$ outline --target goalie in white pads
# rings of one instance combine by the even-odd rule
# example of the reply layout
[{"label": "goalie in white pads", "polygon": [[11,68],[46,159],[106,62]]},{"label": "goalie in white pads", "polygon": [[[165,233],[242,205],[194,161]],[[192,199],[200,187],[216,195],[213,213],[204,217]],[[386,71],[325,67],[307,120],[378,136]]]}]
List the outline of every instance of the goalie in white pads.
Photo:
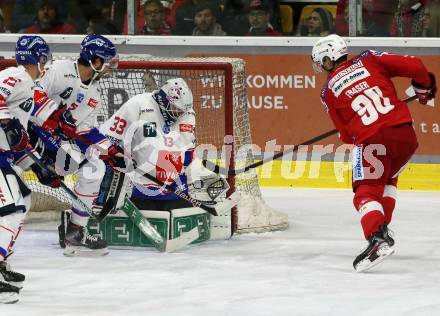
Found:
[{"label": "goalie in white pads", "polygon": [[[196,141],[195,136],[196,121],[193,106],[193,95],[186,82],[180,78],[170,78],[161,88],[150,93],[139,94],[130,99],[106,122],[100,127],[100,131],[105,134],[118,146],[123,148],[125,152],[142,172],[133,172],[132,177],[134,185],[131,197],[132,202],[141,210],[169,211],[177,209],[192,208],[192,204],[180,198],[174,193],[143,177],[142,173],[147,172],[163,182],[187,192],[194,198],[209,203],[219,203],[220,197],[225,197],[228,187],[226,180],[212,173],[201,175],[197,167],[192,163]],[[190,164],[192,167],[193,172],[187,172]],[[234,199],[239,199],[236,194]]]},{"label": "goalie in white pads", "polygon": [[[105,170],[105,166],[102,157],[88,153],[89,144],[98,144],[103,148],[107,149],[109,154],[104,157],[110,165],[118,165],[117,158],[117,150],[97,129],[97,114],[101,105],[100,90],[98,80],[109,72],[109,69],[117,66],[116,50],[112,42],[102,35],[93,34],[85,37],[81,43],[80,55],[78,61],[66,60],[57,60],[47,69],[44,75],[40,80],[35,96],[35,103],[41,105],[41,108],[50,108],[55,109],[41,130],[37,128],[32,131],[44,137],[45,129],[59,134],[64,140],[60,145],[63,150],[55,151],[49,143],[43,146],[43,157],[56,163],[56,169],[64,175],[75,173],[77,178],[74,189],[75,194],[91,209],[94,205]],[[65,246],[64,255],[69,256],[78,256],[85,255],[89,256],[104,255],[108,253],[106,242],[99,237],[90,235],[86,227],[90,215],[79,206],[74,200],[69,217],[62,222],[60,229],[61,238],[60,243]],[[87,140],[88,144],[78,141],[78,135]],[[65,153],[70,155],[68,160]],[[85,156],[87,152],[87,161]]]},{"label": "goalie in white pads", "polygon": [[56,186],[61,179],[48,175],[31,161],[29,157],[23,153],[24,148],[30,147],[28,142],[29,138],[24,127],[32,117],[30,115],[39,116],[39,120],[44,122],[44,116],[48,114],[44,109],[40,110],[39,106],[33,104],[34,81],[39,77],[50,55],[47,43],[40,36],[22,36],[17,41],[15,54],[18,67],[11,67],[0,72],[0,303],[13,303],[18,301],[18,294],[26,277],[22,274],[12,271],[6,261],[7,257],[12,254],[12,247],[21,229],[22,223],[26,213],[30,207],[30,191],[18,175],[16,171],[16,165],[25,170],[31,167],[44,182]]}]

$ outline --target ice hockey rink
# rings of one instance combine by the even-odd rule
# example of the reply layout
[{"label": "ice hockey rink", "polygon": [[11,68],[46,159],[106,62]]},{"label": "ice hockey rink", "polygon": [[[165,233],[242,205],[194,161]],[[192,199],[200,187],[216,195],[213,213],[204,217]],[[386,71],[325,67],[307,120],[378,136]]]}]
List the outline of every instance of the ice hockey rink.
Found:
[{"label": "ice hockey rink", "polygon": [[107,257],[93,258],[65,258],[57,244],[55,224],[28,224],[16,247],[16,253],[10,260],[15,270],[26,273],[27,279],[18,304],[0,306],[0,315],[189,315],[255,316],[332,315],[440,315],[440,192],[400,191],[393,224],[389,227],[394,231],[396,242],[394,255],[367,273],[359,274],[353,270],[352,261],[364,246],[358,216],[352,206],[352,193],[348,190],[324,189],[263,189],[264,196],[269,205],[289,214],[290,226],[288,231],[234,236],[231,240],[209,242],[184,249],[176,253],[159,253],[152,249],[132,251],[115,249]]}]

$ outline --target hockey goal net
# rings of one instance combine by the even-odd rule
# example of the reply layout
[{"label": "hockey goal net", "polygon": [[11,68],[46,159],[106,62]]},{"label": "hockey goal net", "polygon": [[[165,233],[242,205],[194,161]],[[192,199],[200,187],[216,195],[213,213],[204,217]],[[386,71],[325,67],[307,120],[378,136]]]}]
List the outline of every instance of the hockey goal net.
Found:
[{"label": "hockey goal net", "polygon": [[[242,59],[217,57],[207,58],[164,58],[150,57],[141,59],[120,61],[118,68],[111,75],[100,80],[101,92],[103,106],[98,116],[98,120],[100,124],[110,117],[123,103],[136,94],[150,92],[161,86],[167,80],[174,77],[181,77],[186,80],[194,95],[194,107],[196,114],[196,137],[197,145],[207,145],[217,150],[216,162],[230,167],[241,168],[253,162],[253,156],[249,148],[252,143],[251,130],[247,102],[245,64]],[[227,178],[232,190],[238,190],[242,196],[240,203],[229,215],[222,218],[212,218],[212,224],[232,233],[249,232],[259,232],[283,229],[288,225],[287,216],[269,207],[262,198],[256,172],[252,170],[244,174]],[[48,188],[39,184],[32,173],[26,172],[24,178],[34,192],[32,198],[32,211],[62,210],[69,207],[70,200],[61,190]],[[67,180],[72,184],[74,177]]]}]

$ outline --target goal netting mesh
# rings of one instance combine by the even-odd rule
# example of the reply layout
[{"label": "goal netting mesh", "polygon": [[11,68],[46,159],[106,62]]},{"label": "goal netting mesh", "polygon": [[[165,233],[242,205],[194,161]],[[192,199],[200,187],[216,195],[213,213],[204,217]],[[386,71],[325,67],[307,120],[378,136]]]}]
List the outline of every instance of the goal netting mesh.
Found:
[{"label": "goal netting mesh", "polygon": [[[247,102],[245,64],[243,59],[214,57],[210,58],[165,58],[150,57],[146,58],[125,58],[111,75],[100,80],[101,93],[103,105],[97,118],[100,124],[110,117],[123,103],[136,94],[150,92],[161,86],[167,80],[174,77],[181,77],[186,80],[194,95],[194,107],[196,114],[196,135],[197,145],[206,145],[216,149],[216,162],[230,167],[241,168],[255,161],[251,151],[252,137]],[[230,215],[220,218],[212,218],[213,225],[235,232],[259,232],[283,229],[288,225],[287,216],[269,207],[262,198],[256,172],[252,169],[248,172],[228,179],[232,189],[240,191],[242,198],[236,209],[232,210]],[[32,212],[69,209],[70,200],[61,190],[48,188],[39,184],[32,173],[26,171],[24,178],[33,191],[32,202]],[[68,184],[73,185],[75,178],[71,176],[66,179]],[[234,148],[228,152],[228,148]]]}]

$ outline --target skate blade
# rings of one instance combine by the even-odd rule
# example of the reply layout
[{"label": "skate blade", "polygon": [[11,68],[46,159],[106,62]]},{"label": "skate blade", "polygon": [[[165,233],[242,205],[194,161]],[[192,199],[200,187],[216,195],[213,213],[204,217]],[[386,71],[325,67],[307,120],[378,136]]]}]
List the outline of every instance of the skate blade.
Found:
[{"label": "skate blade", "polygon": [[14,292],[3,292],[1,293],[0,294],[0,303],[7,304],[13,304],[17,302],[18,302],[19,298],[19,294],[18,294]]},{"label": "skate blade", "polygon": [[76,246],[66,245],[66,247],[63,252],[64,255],[68,257],[97,257],[104,256],[109,254],[109,250],[107,248],[99,249],[88,249],[84,247],[80,246]]},{"label": "skate blade", "polygon": [[368,258],[365,259],[358,264],[355,269],[356,272],[361,273],[369,270],[375,266],[380,263],[395,252],[394,248],[387,246],[388,247],[384,247],[379,251],[381,251],[381,255],[375,260],[372,262],[368,260]]},{"label": "skate blade", "polygon": [[12,285],[20,289],[20,291],[23,287],[23,282],[19,282],[10,281],[6,283],[10,283],[8,284]]},{"label": "skate blade", "polygon": [[20,289],[20,291],[23,287],[23,281],[16,282],[14,281],[9,281],[4,278],[3,275],[0,274],[0,281],[3,282],[7,283],[16,287]]}]

